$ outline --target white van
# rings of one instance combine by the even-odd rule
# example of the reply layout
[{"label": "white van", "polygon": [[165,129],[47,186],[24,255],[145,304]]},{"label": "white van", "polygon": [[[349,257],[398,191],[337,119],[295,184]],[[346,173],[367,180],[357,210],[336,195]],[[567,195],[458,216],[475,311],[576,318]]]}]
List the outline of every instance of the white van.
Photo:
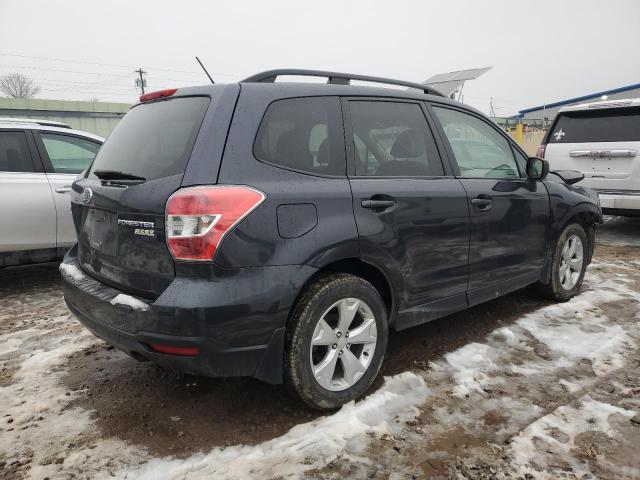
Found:
[{"label": "white van", "polygon": [[551,170],[576,170],[583,173],[585,177],[581,185],[596,190],[599,195],[602,209],[605,214],[621,215],[640,215],[640,98],[635,99],[604,101],[565,107],[560,110],[538,151],[538,156],[549,161]]}]

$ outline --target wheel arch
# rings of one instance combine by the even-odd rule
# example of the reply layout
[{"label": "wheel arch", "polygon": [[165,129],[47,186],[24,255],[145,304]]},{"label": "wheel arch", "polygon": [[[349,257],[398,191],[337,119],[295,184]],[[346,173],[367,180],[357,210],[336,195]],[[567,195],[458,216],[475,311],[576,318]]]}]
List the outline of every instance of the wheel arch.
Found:
[{"label": "wheel arch", "polygon": [[595,245],[595,225],[602,222],[602,214],[589,204],[582,204],[575,207],[565,214],[554,226],[547,256],[543,269],[541,281],[546,284],[550,280],[553,252],[556,244],[560,236],[566,227],[575,223],[580,225],[584,230],[587,236],[588,244],[588,250],[587,265],[591,262]]},{"label": "wheel arch", "polygon": [[[318,269],[305,283],[301,289],[291,309],[293,311],[300,298],[308,287],[322,277],[334,273],[345,273],[360,277],[372,284],[380,294],[386,307],[389,326],[391,326],[395,320],[397,307],[397,300],[395,295],[393,285],[389,277],[384,270],[357,257],[349,257],[336,260],[331,262]],[[287,323],[289,324],[290,317]]]}]

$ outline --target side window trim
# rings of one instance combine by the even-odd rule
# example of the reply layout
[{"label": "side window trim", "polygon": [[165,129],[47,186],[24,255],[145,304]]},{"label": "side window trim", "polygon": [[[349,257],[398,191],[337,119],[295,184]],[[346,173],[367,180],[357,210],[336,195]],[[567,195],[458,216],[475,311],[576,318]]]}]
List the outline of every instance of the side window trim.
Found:
[{"label": "side window trim", "polygon": [[[44,172],[52,174],[57,173],[54,168],[39,131],[34,129],[33,135],[39,155],[44,167]],[[45,131],[45,133],[49,133],[61,136],[79,139],[95,143],[100,143],[93,139],[86,137],[60,132],[49,132]],[[92,163],[87,167],[86,172],[90,169]],[[77,175],[76,173],[68,175]]]},{"label": "side window trim", "polygon": [[[485,119],[481,116],[472,111],[466,110],[453,105],[432,101],[428,101],[429,110],[436,119],[437,117],[433,111],[433,107],[443,108],[459,112],[473,117],[483,122],[505,139],[509,146],[515,164],[519,174],[518,178],[501,177],[493,178],[487,177],[487,179],[500,180],[515,180],[519,181],[526,178],[526,174],[521,172],[515,157],[514,146],[514,142],[508,135],[495,125]],[[442,138],[448,155],[451,159],[457,173],[456,178],[478,178],[476,177],[464,177],[461,173],[450,143],[439,120],[437,120],[437,128],[439,134]]]},{"label": "side window trim", "polygon": [[[427,179],[450,178],[455,175],[450,166],[448,160],[445,160],[436,129],[437,127],[432,120],[429,113],[425,108],[423,101],[408,98],[394,97],[343,96],[341,99],[341,104],[343,112],[345,136],[345,144],[347,156],[347,174],[349,178],[356,178],[373,180],[378,179]],[[349,105],[353,101],[364,101],[385,102],[414,104],[419,106],[424,116],[431,135],[435,144],[439,159],[443,167],[444,175],[430,176],[386,176],[356,175],[355,155],[354,134]]]},{"label": "side window trim", "polygon": [[[343,134],[342,141],[346,143],[345,127],[344,122],[344,114],[342,107],[341,97],[337,95],[317,95],[315,96],[308,96],[286,97],[277,98],[269,102],[266,106],[255,131],[252,138],[251,149],[251,154],[256,161],[284,170],[314,177],[327,178],[337,178],[344,179],[347,177],[348,163],[348,159],[345,155],[345,173],[341,175],[323,174],[318,172],[314,172],[293,168],[294,167],[279,164],[260,158],[255,152],[259,134],[262,126],[266,118],[270,107],[274,104],[280,101],[287,100],[315,98],[331,98],[336,99],[339,113],[336,120],[339,122],[339,129]],[[343,152],[346,156],[346,147]]]}]

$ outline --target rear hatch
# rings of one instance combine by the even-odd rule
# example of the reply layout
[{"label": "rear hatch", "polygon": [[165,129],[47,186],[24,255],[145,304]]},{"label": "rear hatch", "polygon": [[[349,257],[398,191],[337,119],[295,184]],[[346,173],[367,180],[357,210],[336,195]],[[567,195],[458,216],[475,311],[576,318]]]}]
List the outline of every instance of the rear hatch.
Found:
[{"label": "rear hatch", "polygon": [[81,268],[94,277],[115,288],[136,295],[154,299],[165,289],[175,276],[174,261],[167,247],[165,237],[165,208],[167,200],[180,186],[199,132],[212,100],[206,95],[163,99],[137,105],[128,112],[104,144],[84,178],[75,182],[72,209],[78,237],[78,257]]},{"label": "rear hatch", "polygon": [[640,190],[640,107],[617,107],[561,112],[548,135],[545,156],[552,170],[568,169],[582,172],[586,176],[581,185],[602,190]]}]

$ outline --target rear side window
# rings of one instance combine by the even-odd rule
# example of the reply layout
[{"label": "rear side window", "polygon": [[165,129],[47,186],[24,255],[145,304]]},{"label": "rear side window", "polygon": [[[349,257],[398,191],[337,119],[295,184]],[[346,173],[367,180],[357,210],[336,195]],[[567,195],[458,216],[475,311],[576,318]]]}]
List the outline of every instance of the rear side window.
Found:
[{"label": "rear side window", "polygon": [[151,180],[184,173],[186,166],[209,103],[209,99],[205,97],[186,97],[148,103],[133,107],[118,124],[98,153],[91,168],[91,172],[98,170],[110,170],[127,173]]},{"label": "rear side window", "polygon": [[416,104],[384,101],[349,101],[349,107],[353,131],[356,160],[356,174],[367,176],[401,177],[438,176],[444,175],[444,170],[428,124],[420,106]]},{"label": "rear side window", "polygon": [[74,174],[79,173],[88,168],[95,157],[101,145],[87,139],[65,135],[41,132],[40,136],[52,165],[54,172]]},{"label": "rear side window", "polygon": [[548,143],[581,143],[635,141],[640,141],[640,108],[627,108],[623,109],[596,110],[560,113],[548,138]]},{"label": "rear side window", "polygon": [[268,107],[257,134],[254,146],[254,156],[261,161],[289,169],[315,174],[337,176],[345,176],[346,170],[344,139],[339,101],[337,97],[311,97],[280,100],[273,103]]},{"label": "rear side window", "polygon": [[34,172],[32,160],[30,155],[26,138],[24,132],[6,132],[0,132],[0,171],[9,172]]}]

